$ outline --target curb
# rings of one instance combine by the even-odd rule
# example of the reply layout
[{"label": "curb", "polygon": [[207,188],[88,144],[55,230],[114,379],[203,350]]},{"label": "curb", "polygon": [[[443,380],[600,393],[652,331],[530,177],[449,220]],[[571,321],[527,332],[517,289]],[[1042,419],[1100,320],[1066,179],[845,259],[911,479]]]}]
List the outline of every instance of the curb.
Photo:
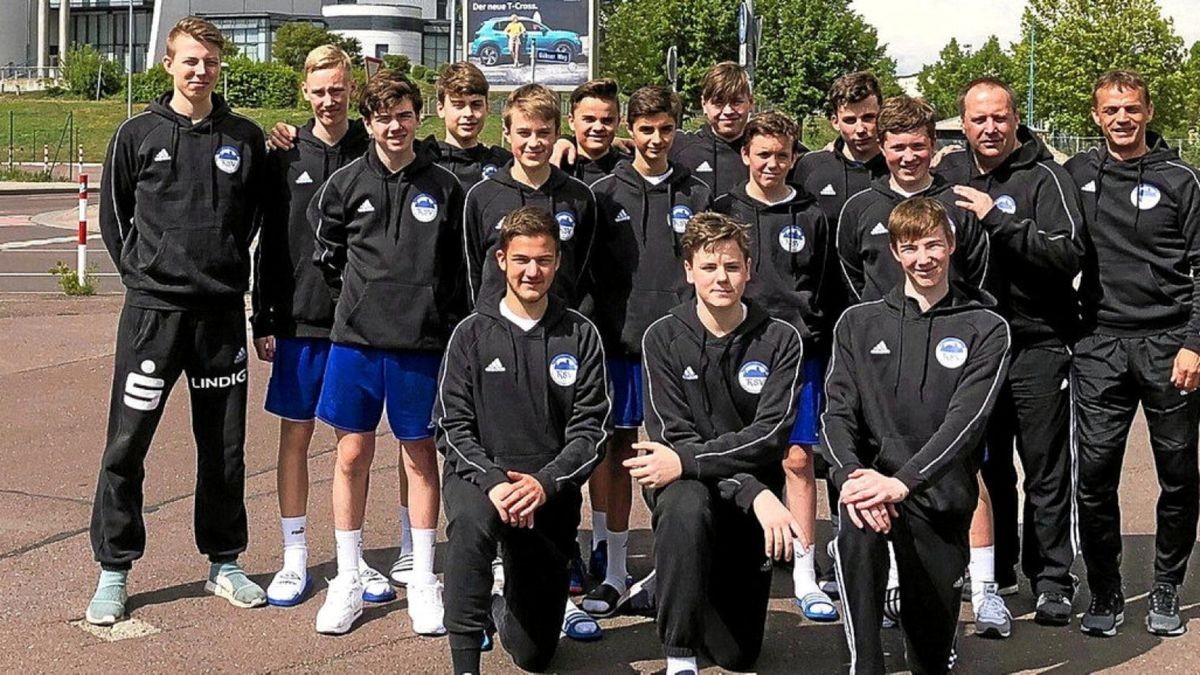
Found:
[{"label": "curb", "polygon": [[7,195],[29,195],[52,194],[77,194],[79,190],[78,183],[49,183],[45,184],[15,183],[0,182],[0,196]]}]

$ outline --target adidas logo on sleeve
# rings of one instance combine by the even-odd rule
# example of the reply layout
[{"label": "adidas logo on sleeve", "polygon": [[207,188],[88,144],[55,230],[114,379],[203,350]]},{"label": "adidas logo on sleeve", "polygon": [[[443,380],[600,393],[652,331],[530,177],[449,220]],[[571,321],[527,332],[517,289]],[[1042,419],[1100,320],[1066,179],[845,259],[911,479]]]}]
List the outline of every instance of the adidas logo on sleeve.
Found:
[{"label": "adidas logo on sleeve", "polygon": [[682,375],[683,380],[693,381],[698,380],[698,376],[691,366],[687,366],[684,371]]},{"label": "adidas logo on sleeve", "polygon": [[871,235],[884,235],[888,234],[888,229],[882,222],[878,222],[875,226],[870,232]]},{"label": "adidas logo on sleeve", "polygon": [[885,341],[881,340],[870,350],[870,354],[875,355],[890,355],[891,352]]},{"label": "adidas logo on sleeve", "polygon": [[696,172],[713,172],[713,168],[708,161],[704,161],[696,168]]},{"label": "adidas logo on sleeve", "polygon": [[629,215],[626,210],[622,208],[615,218],[614,217],[614,222],[627,222],[631,220]]},{"label": "adidas logo on sleeve", "polygon": [[819,193],[819,195],[824,196],[835,196],[838,194],[832,184],[827,184]]},{"label": "adidas logo on sleeve", "polygon": [[1080,188],[1081,192],[1095,193],[1097,189],[1094,179]]},{"label": "adidas logo on sleeve", "polygon": [[375,209],[371,203],[369,199],[363,202],[357,209],[357,213],[370,213],[375,211]]},{"label": "adidas logo on sleeve", "polygon": [[497,373],[501,373],[506,372],[506,369],[498,357],[497,357],[485,368],[485,372]]},{"label": "adidas logo on sleeve", "polygon": [[165,148],[159,151],[155,156],[153,161],[158,162],[171,161],[171,156]]},{"label": "adidas logo on sleeve", "polygon": [[296,179],[295,184],[310,184],[314,182],[313,180],[307,171],[305,171]]}]

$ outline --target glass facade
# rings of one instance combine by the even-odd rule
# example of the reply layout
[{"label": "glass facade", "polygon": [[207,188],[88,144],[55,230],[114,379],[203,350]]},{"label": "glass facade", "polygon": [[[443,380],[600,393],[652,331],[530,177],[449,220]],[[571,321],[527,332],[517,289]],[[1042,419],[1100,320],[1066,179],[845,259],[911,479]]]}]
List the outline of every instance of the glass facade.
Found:
[{"label": "glass facade", "polygon": [[[99,12],[87,12],[76,9],[71,15],[71,41],[75,44],[85,43],[93,46],[102,54],[124,64],[129,45],[128,36],[128,15],[126,10],[119,10]],[[150,28],[151,12],[134,9],[133,67],[135,72],[145,71]],[[51,54],[57,54],[56,31],[51,31]]]},{"label": "glass facade", "polygon": [[221,30],[222,34],[236,46],[239,54],[245,56],[254,61],[270,61],[273,33],[269,17],[246,16],[230,18],[210,18],[213,24]]}]

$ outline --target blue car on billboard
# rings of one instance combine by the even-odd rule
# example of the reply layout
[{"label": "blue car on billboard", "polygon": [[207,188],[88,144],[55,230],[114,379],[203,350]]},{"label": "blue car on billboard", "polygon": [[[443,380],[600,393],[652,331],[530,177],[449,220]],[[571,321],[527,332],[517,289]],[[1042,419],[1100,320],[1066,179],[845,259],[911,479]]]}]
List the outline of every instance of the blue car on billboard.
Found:
[{"label": "blue car on billboard", "polygon": [[[525,29],[521,58],[527,59],[535,40],[537,49],[555,52],[565,58],[566,62],[573,62],[583,53],[583,45],[579,34],[573,31],[552,29],[530,17],[517,17]],[[469,56],[478,59],[481,66],[494,66],[503,61],[512,61],[505,29],[511,19],[508,15],[484,20],[471,44]]]}]

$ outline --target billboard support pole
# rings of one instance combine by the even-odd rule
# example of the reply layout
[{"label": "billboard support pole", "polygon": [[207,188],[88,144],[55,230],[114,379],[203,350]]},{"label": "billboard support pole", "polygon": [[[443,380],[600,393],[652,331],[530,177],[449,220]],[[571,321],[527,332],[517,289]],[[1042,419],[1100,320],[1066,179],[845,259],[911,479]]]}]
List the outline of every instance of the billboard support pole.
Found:
[{"label": "billboard support pole", "polygon": [[448,0],[447,4],[449,13],[450,25],[449,50],[449,62],[453,63],[458,61],[456,46],[457,48],[457,24],[458,0]]}]

